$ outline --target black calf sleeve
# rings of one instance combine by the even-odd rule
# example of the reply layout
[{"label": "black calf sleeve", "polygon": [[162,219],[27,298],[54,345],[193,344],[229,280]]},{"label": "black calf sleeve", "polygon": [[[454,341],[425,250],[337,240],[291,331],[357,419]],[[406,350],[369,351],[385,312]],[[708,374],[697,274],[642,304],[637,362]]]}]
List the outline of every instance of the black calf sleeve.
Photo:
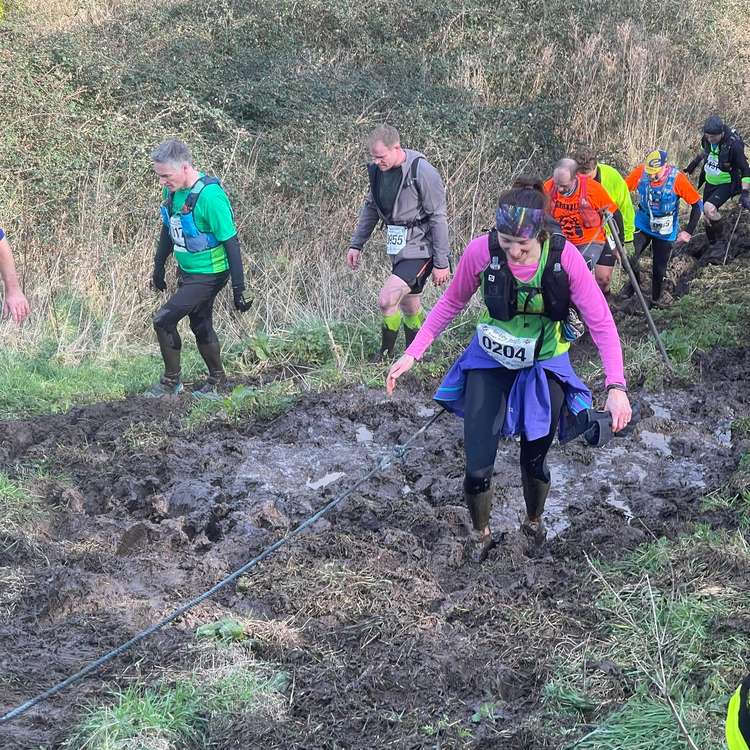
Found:
[{"label": "black calf sleeve", "polygon": [[652,277],[652,299],[655,301],[660,297],[663,281],[666,275],[667,267],[672,251],[672,242],[662,240],[654,239],[652,243],[653,254]]},{"label": "black calf sleeve", "polygon": [[546,451],[544,455],[536,455],[527,463],[522,462],[521,465],[528,473],[532,477],[537,480],[544,482],[549,482],[551,477],[550,471],[546,462]]},{"label": "black calf sleeve", "polygon": [[176,325],[167,323],[159,317],[159,312],[154,319],[153,324],[157,337],[160,343],[170,347],[175,350],[181,350],[181,338],[177,330]]},{"label": "black calf sleeve", "polygon": [[472,495],[476,495],[489,489],[491,485],[491,478],[493,470],[493,466],[489,466],[483,475],[471,474],[466,473],[464,480],[464,488],[465,492]]},{"label": "black calf sleeve", "polygon": [[212,325],[212,317],[202,317],[198,315],[190,314],[190,327],[195,336],[196,340],[199,344],[207,344],[218,343],[218,337]]}]

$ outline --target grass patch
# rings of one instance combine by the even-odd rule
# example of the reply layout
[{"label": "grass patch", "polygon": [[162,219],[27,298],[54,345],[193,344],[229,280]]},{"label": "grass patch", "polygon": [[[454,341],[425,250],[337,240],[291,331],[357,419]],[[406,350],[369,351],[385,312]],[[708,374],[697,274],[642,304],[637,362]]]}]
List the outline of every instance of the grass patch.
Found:
[{"label": "grass patch", "polygon": [[689,366],[695,354],[704,353],[717,346],[728,348],[745,345],[747,327],[750,322],[750,315],[745,299],[750,282],[750,266],[743,264],[730,267],[712,267],[702,270],[691,285],[690,293],[680,298],[674,306],[667,310],[653,312],[658,328],[665,328],[662,338],[666,348],[676,365]]},{"label": "grass patch", "polygon": [[271,719],[278,718],[284,711],[283,693],[288,683],[287,675],[253,659],[248,649],[236,644],[224,645],[206,643],[193,649],[196,660],[192,672],[168,676],[152,687],[133,686],[118,694],[111,705],[93,709],[63,747],[79,750],[121,750],[125,748],[143,748],[163,750],[180,750],[212,746],[212,734],[225,730],[227,723],[248,715]]},{"label": "grass patch", "polygon": [[[628,747],[643,750],[676,750],[686,747],[685,737],[688,733],[700,748],[721,746],[725,705],[743,674],[746,652],[744,638],[737,634],[736,621],[750,622],[750,601],[746,594],[750,548],[741,531],[725,531],[699,524],[692,533],[673,541],[659,540],[641,546],[618,562],[592,564],[592,594],[600,623],[589,639],[561,657],[555,674],[543,691],[544,703],[565,735],[578,734],[582,739],[565,747],[588,748]],[[716,506],[726,501],[717,495],[705,501]]]},{"label": "grass patch", "polygon": [[282,380],[257,388],[245,386],[237,386],[228,395],[200,399],[190,409],[183,420],[184,428],[191,431],[197,430],[216,419],[236,424],[249,419],[271,419],[283,413],[293,404],[295,396],[300,394],[299,388],[290,380]]},{"label": "grass patch", "polygon": [[739,528],[744,532],[750,531],[750,479],[748,475],[747,456],[743,456],[740,465],[729,480],[729,488],[725,490],[720,490],[710,494],[703,500],[702,509],[707,510],[721,510],[733,514],[737,519]]},{"label": "grass patch", "polygon": [[65,411],[78,404],[117,399],[142,390],[159,376],[159,361],[155,356],[138,355],[118,358],[108,362],[95,358],[87,358],[75,364],[67,364],[49,357],[48,353],[43,349],[32,355],[6,352],[0,362],[0,419],[15,419],[45,413]]},{"label": "grass patch", "polygon": [[4,473],[0,472],[0,549],[4,546],[4,541],[12,543],[21,539],[30,539],[33,535],[33,526],[44,514],[40,498],[25,485],[18,484]]}]

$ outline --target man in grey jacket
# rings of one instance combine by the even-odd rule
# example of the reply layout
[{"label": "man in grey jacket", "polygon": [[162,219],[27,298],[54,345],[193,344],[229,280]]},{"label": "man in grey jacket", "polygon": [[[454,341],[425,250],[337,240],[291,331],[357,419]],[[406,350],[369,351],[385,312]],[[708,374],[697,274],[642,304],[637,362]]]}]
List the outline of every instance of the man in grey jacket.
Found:
[{"label": "man in grey jacket", "polygon": [[374,361],[380,361],[385,357],[392,358],[400,326],[403,320],[406,346],[413,340],[424,319],[420,296],[430,275],[437,286],[447,283],[450,275],[449,248],[445,187],[438,172],[420,152],[401,148],[399,134],[393,126],[381,125],[372,132],[367,142],[373,162],[368,167],[369,191],[359,215],[359,220],[347,254],[347,263],[354,271],[358,268],[361,251],[380,219],[386,229],[384,248],[392,263],[391,274],[379,292],[379,305],[383,316],[382,342]]}]

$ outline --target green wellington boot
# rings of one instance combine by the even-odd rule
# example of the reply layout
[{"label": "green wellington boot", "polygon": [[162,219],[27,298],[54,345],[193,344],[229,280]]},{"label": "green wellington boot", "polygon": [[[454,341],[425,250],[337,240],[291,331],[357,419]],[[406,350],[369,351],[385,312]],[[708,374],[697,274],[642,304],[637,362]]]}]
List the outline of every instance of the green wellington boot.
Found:
[{"label": "green wellington boot", "polygon": [[526,516],[521,525],[522,532],[532,538],[537,544],[541,544],[546,538],[546,529],[542,518],[546,500],[550,487],[550,480],[544,481],[531,476],[526,468],[521,468],[523,492],[526,508]]},{"label": "green wellington boot", "polygon": [[479,563],[485,560],[489,551],[494,545],[489,525],[493,492],[491,487],[477,494],[472,494],[464,490],[464,499],[469,509],[474,530],[468,552],[468,556],[472,562]]}]

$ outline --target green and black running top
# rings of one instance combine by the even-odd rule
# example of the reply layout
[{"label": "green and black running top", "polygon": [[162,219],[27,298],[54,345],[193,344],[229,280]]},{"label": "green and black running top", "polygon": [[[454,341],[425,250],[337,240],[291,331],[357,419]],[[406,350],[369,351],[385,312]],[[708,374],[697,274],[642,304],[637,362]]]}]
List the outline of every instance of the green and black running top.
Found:
[{"label": "green and black running top", "polygon": [[505,254],[497,242],[496,234],[494,229],[488,237],[490,263],[482,275],[481,286],[486,307],[478,322],[495,326],[517,337],[537,338],[536,359],[546,360],[568,351],[570,344],[563,335],[563,323],[567,317],[570,304],[570,293],[568,276],[562,266],[561,256],[565,245],[565,237],[555,233],[543,243],[537,271],[528,282],[521,282],[514,277],[508,265]]},{"label": "green and black running top", "polygon": [[170,192],[164,188],[161,209],[162,219],[170,235],[173,245],[175,258],[182,271],[194,274],[218,274],[228,270],[229,264],[224,242],[237,234],[233,214],[229,200],[218,179],[201,174],[195,184],[189,188]]},{"label": "green and black running top", "polygon": [[750,675],[748,675],[737,689],[730,700],[728,708],[726,724],[726,739],[729,750],[750,750]]}]

